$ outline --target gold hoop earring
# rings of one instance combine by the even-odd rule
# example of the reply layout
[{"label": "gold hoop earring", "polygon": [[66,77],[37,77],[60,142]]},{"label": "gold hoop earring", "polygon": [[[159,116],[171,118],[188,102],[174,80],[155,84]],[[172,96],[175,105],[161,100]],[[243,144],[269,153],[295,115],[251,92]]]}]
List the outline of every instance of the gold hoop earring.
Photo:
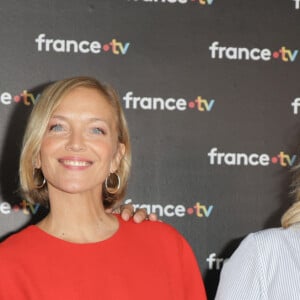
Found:
[{"label": "gold hoop earring", "polygon": [[105,180],[105,188],[108,193],[112,194],[116,194],[120,188],[121,182],[121,180],[118,174],[116,173],[110,173],[110,174]]},{"label": "gold hoop earring", "polygon": [[42,183],[42,184],[38,186],[35,187],[38,189],[40,189],[44,187],[47,181],[46,182],[45,176]]},{"label": "gold hoop earring", "polygon": [[40,182],[42,178],[42,183],[37,185],[35,185],[36,190],[37,189],[40,189],[44,187],[47,181],[46,180],[41,170],[42,169],[34,169],[34,171],[33,178],[35,182],[38,181]]}]

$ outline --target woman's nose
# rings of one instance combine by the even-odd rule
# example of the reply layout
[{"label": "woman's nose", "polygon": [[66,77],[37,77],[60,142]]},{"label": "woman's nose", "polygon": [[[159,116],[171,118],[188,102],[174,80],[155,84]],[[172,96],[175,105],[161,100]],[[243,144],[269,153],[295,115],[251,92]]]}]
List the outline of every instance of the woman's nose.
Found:
[{"label": "woman's nose", "polygon": [[77,132],[72,132],[69,136],[69,138],[65,146],[65,149],[68,151],[73,151],[77,152],[80,151],[84,151],[86,148],[84,138],[81,133]]}]

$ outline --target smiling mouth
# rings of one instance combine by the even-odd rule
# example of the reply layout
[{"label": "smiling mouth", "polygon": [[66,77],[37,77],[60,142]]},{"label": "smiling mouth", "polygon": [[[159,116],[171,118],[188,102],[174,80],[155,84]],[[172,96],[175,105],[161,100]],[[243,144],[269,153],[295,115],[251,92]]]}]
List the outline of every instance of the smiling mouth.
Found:
[{"label": "smiling mouth", "polygon": [[86,167],[91,165],[92,163],[93,162],[86,161],[82,161],[66,160],[59,160],[59,162],[67,166],[78,167]]}]

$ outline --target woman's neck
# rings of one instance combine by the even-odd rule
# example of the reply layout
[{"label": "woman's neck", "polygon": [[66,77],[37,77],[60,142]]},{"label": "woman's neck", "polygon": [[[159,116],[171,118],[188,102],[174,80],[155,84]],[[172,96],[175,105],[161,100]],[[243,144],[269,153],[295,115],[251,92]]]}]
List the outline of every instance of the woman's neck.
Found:
[{"label": "woman's neck", "polygon": [[50,195],[50,212],[37,226],[49,234],[67,241],[78,243],[90,243],[104,240],[110,237],[118,230],[119,224],[117,219],[112,215],[105,212],[102,201],[99,197],[94,197],[93,195],[79,194],[58,194]]}]

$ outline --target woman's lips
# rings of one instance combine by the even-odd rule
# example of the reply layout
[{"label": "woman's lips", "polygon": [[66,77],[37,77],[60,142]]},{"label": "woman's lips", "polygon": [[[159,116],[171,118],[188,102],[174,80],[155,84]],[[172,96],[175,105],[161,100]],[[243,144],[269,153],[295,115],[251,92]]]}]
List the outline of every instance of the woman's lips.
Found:
[{"label": "woman's lips", "polygon": [[92,161],[80,158],[61,158],[57,160],[60,162],[58,163],[60,163],[66,167],[75,168],[83,168],[88,167],[92,165]]}]

